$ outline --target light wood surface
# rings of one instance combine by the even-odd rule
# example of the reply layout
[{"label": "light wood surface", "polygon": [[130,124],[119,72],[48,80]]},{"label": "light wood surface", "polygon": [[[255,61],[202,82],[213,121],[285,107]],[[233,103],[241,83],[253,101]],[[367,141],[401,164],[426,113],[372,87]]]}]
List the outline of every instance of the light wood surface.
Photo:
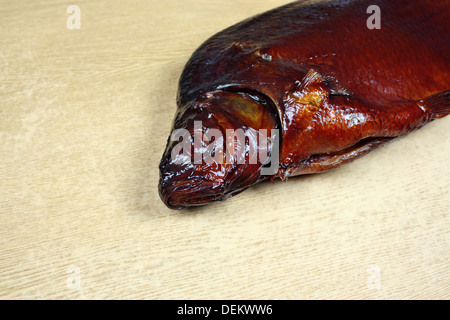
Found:
[{"label": "light wood surface", "polygon": [[292,179],[285,183],[261,184],[228,201],[193,210],[178,212],[167,209],[157,195],[158,167],[174,114],[178,78],[191,53],[209,36],[243,19],[288,2],[280,0],[256,0],[76,1],[81,10],[81,30],[69,30],[66,26],[68,1],[2,1],[0,14],[0,298],[78,299],[83,298],[137,298],[160,299],[223,298],[227,299],[416,298],[450,299],[449,200],[450,117],[439,120],[352,163],[329,173]]}]

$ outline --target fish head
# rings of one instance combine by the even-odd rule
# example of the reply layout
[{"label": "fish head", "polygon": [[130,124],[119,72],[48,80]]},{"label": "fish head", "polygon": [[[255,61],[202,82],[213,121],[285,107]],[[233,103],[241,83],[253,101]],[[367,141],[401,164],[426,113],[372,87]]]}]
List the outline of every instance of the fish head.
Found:
[{"label": "fish head", "polygon": [[276,111],[267,100],[259,95],[250,93],[224,91],[218,90],[203,95],[191,103],[179,107],[172,132],[160,164],[160,172],[159,191],[161,199],[169,208],[180,209],[191,206],[199,206],[215,201],[224,200],[267,178],[267,174],[262,169],[267,167],[268,160],[273,162],[273,146],[277,144],[279,122]]}]

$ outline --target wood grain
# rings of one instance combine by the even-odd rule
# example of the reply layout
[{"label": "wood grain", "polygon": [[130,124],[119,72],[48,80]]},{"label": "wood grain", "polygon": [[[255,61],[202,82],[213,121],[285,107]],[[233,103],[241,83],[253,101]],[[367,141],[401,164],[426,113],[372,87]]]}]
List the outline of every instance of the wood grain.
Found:
[{"label": "wood grain", "polygon": [[[177,80],[192,51],[211,35],[240,20],[288,2],[280,0],[257,0],[76,1],[81,10],[81,30],[70,30],[66,27],[67,1],[6,1],[0,8],[0,253],[0,298],[26,299],[145,298],[322,299],[450,298],[450,216],[449,118],[441,119],[346,166],[328,173],[257,186],[226,202],[180,212],[168,210],[160,200],[157,191],[158,167],[175,111]],[[380,271],[380,288],[369,285],[374,270]],[[74,287],[73,276],[71,266],[78,268],[81,282]]]}]

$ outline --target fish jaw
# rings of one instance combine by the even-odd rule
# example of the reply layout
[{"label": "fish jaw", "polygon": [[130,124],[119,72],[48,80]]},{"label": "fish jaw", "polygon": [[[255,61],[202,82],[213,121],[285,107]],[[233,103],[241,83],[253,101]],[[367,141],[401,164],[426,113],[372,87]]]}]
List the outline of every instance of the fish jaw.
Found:
[{"label": "fish jaw", "polygon": [[[268,133],[279,127],[279,121],[272,108],[265,102],[252,95],[240,92],[216,91],[202,96],[194,102],[179,108],[175,123],[160,164],[159,194],[163,202],[171,209],[181,209],[192,206],[199,206],[226,199],[267,178],[261,171],[264,165],[259,159],[252,158],[251,154],[258,156],[261,138],[258,134],[262,131]],[[236,135],[240,132],[246,136],[241,139]],[[270,143],[266,143],[265,148],[270,148]],[[236,134],[230,137],[230,132]],[[271,150],[265,150],[269,154]]]},{"label": "fish jaw", "polygon": [[[210,202],[225,199],[225,174],[223,169],[219,168],[208,168],[207,166],[201,167],[197,165],[178,165],[170,161],[167,165],[161,165],[161,176],[159,184],[159,189],[160,197],[167,206],[172,209],[182,209],[188,206],[198,206]],[[205,177],[208,175],[215,175],[213,179]]]}]

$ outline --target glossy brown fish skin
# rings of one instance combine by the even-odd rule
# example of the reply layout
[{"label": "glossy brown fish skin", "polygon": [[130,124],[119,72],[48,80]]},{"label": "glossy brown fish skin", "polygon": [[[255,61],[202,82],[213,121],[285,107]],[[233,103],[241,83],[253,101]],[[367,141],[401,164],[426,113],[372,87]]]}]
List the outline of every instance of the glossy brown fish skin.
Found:
[{"label": "glossy brown fish skin", "polygon": [[[434,119],[447,115],[449,111],[450,57],[450,1],[397,0],[387,1],[337,1],[306,6],[299,2],[293,3],[240,23],[212,37],[195,52],[188,63],[180,80],[177,117],[174,128],[189,127],[188,121],[183,122],[183,114],[198,107],[206,94],[251,93],[273,109],[273,128],[278,127],[282,130],[280,165],[277,176],[285,179],[289,176],[326,171],[353,160],[395,137],[406,134]],[[176,172],[185,170],[172,166],[169,157],[173,144],[169,143],[161,164],[160,194],[164,202],[171,208],[181,208],[223,199],[233,194],[233,189],[225,190],[227,172],[216,182],[221,188],[212,196],[203,196],[215,181],[202,182],[189,189],[189,180],[195,168],[189,169],[191,174],[175,178]],[[369,30],[366,25],[369,15],[366,11],[371,4],[381,8],[381,30]],[[239,191],[266,178],[259,176],[257,168],[245,167],[247,178],[232,187]],[[205,175],[214,168],[197,168]],[[264,117],[269,119],[268,108],[264,108]],[[214,119],[222,116],[217,112],[212,112]],[[178,184],[184,185],[184,189],[170,187]],[[240,127],[237,118],[234,127]]]}]

